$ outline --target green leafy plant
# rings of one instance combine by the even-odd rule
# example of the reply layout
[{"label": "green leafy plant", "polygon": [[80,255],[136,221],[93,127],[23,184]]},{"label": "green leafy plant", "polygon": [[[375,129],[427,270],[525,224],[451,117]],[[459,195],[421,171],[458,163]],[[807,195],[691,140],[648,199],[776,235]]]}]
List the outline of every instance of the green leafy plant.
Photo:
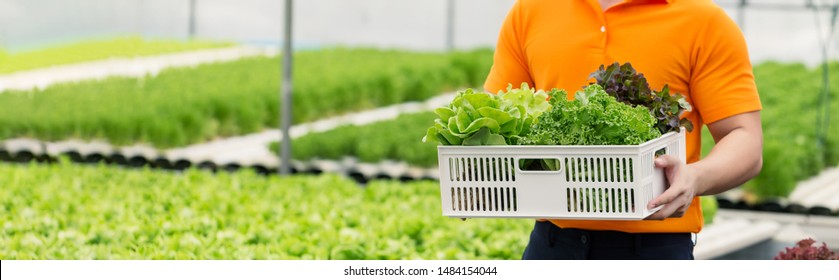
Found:
[{"label": "green leafy plant", "polygon": [[0,177],[14,179],[5,181],[0,191],[0,259],[157,259],[238,260],[261,259],[297,260],[346,259],[371,260],[446,259],[519,259],[528,240],[522,239],[532,228],[532,221],[521,219],[476,219],[465,222],[440,215],[439,183],[433,182],[372,181],[362,187],[346,177],[335,174],[279,176],[261,176],[248,169],[233,173],[214,173],[191,169],[178,174],[147,169],[130,170],[105,166],[76,165],[63,161],[52,165],[14,165],[0,163]]},{"label": "green leafy plant", "polygon": [[613,96],[620,102],[635,105],[645,106],[656,119],[656,126],[662,134],[672,131],[678,132],[681,125],[689,131],[693,130],[693,124],[686,118],[680,118],[683,112],[693,110],[690,105],[681,94],[671,94],[668,85],[664,86],[661,91],[652,90],[643,74],[636,71],[630,63],[620,64],[616,62],[608,66],[601,65],[598,70],[592,73],[588,78],[594,78],[598,84],[608,93]]},{"label": "green leafy plant", "polygon": [[[27,137],[48,141],[75,139],[101,139],[116,145],[147,144],[159,148],[170,148],[218,138],[254,132],[278,125],[280,72],[278,57],[253,57],[230,62],[200,65],[196,67],[167,69],[152,77],[134,78],[115,77],[103,80],[53,85],[43,90],[21,91],[7,91],[0,94],[0,139]],[[396,103],[424,100],[440,94],[471,86],[476,76],[485,76],[487,70],[476,72],[479,64],[490,68],[492,53],[487,51],[454,52],[450,53],[335,48],[296,52],[292,117],[294,123],[308,122],[351,112],[375,108]]]},{"label": "green leafy plant", "polygon": [[718,202],[714,196],[700,196],[700,200],[702,212],[704,219],[704,223],[707,225],[713,223],[716,213],[718,209]]},{"label": "green leafy plant", "polygon": [[530,132],[524,139],[523,144],[530,145],[636,145],[661,136],[660,132],[654,127],[655,121],[644,106],[632,106],[619,102],[613,97],[608,94],[597,84],[587,86],[583,91],[576,91],[574,101],[566,100],[564,91],[553,91],[550,98],[551,110],[542,115],[538,122],[532,128]]},{"label": "green leafy plant", "polygon": [[443,145],[514,145],[519,143],[523,135],[526,135],[542,113],[549,109],[550,105],[547,101],[548,95],[544,91],[532,89],[524,82],[520,88],[513,89],[510,84],[506,91],[500,91],[495,95],[470,89],[460,92],[448,106],[437,108],[434,112],[440,117],[434,121],[434,126],[428,128],[426,135],[422,138],[423,142],[437,142]]},{"label": "green leafy plant", "polygon": [[[818,110],[813,109],[822,106],[817,94],[821,89],[822,85],[821,81],[822,73],[820,68],[808,68],[805,64],[795,63],[764,62],[754,68],[755,80],[763,108],[760,112],[763,132],[763,167],[760,174],[742,186],[745,192],[744,201],[755,204],[770,200],[787,197],[793,192],[800,181],[816,176],[826,167],[838,166],[839,161],[839,122],[832,118],[829,123],[826,140],[821,147],[817,139],[816,124],[819,119]],[[715,143],[707,129],[703,129],[702,155],[708,155]],[[839,75],[833,75],[830,82],[831,94],[830,101],[839,100]],[[835,61],[830,64],[831,73],[839,71],[839,64]],[[831,102],[831,112],[839,112],[839,102]],[[806,94],[791,99],[788,92],[801,92]]]},{"label": "green leafy plant", "polygon": [[[376,122],[363,125],[346,125],[322,132],[308,134],[293,140],[292,153],[295,159],[307,160],[316,158],[338,160],[348,156],[355,157],[364,162],[376,163],[385,160],[403,161],[413,166],[432,167],[437,165],[437,156],[436,147],[415,140],[421,137],[428,124],[438,116],[432,112],[424,112],[420,113],[404,114],[394,119]],[[276,153],[278,147],[276,142],[271,144],[270,148]]]},{"label": "green leafy plant", "polygon": [[233,46],[235,44],[228,42],[219,42],[199,40],[147,39],[137,36],[128,36],[112,38],[91,40],[53,46],[45,48],[8,54],[0,48],[0,74],[65,64],[121,57],[132,57],[205,49]]}]

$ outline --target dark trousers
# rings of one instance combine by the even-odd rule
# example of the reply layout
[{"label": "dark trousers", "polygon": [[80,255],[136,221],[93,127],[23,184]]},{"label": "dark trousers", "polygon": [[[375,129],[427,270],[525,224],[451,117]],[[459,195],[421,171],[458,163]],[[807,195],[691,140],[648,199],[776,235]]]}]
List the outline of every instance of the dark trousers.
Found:
[{"label": "dark trousers", "polygon": [[663,260],[667,259],[684,260],[694,260],[693,253],[694,244],[690,233],[642,233],[636,234],[614,231],[595,231],[560,228],[550,222],[536,222],[529,241],[522,258],[526,260],[572,260],[587,259],[620,260],[632,259],[647,260]]}]

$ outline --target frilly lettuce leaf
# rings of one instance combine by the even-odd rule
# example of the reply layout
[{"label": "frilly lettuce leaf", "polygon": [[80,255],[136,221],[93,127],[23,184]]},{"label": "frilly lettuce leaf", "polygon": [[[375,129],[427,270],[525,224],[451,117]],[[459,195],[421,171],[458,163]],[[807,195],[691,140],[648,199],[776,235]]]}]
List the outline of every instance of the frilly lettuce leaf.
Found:
[{"label": "frilly lettuce leaf", "polygon": [[543,114],[538,123],[532,126],[532,131],[522,139],[522,144],[539,145],[636,145],[658,137],[662,134],[655,126],[656,120],[644,106],[632,106],[619,102],[607,93],[599,85],[593,84],[575,93],[575,100],[571,101],[567,100],[564,93],[552,94],[550,99],[552,105],[551,110]]},{"label": "frilly lettuce leaf", "polygon": [[506,91],[501,91],[497,94],[477,91],[470,89],[459,92],[449,105],[434,110],[438,116],[433,126],[427,129],[423,142],[437,142],[443,145],[491,145],[518,144],[524,135],[529,133],[531,125],[538,122],[538,117],[551,108],[551,104],[547,100],[549,94],[541,90],[534,90],[524,83],[518,88],[513,88],[510,84]]}]

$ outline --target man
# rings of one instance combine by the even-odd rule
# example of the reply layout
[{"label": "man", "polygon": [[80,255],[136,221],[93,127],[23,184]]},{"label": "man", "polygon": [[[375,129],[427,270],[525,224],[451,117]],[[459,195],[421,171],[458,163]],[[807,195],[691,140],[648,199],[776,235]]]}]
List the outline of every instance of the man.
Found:
[{"label": "man", "polygon": [[[673,156],[659,156],[654,165],[664,169],[671,187],[645,207],[652,208],[663,205],[662,209],[644,221],[538,220],[523,255],[523,259],[693,259],[693,242],[691,233],[698,233],[704,225],[698,196],[718,194],[738,186],[758,174],[762,165],[762,132],[759,112],[761,107],[744,38],[736,24],[710,0],[517,0],[501,27],[492,68],[484,86],[487,91],[494,92],[524,82],[538,89],[566,88],[570,99],[575,91],[589,84],[588,75],[602,65],[630,62],[638,72],[644,74],[653,89],[660,89],[667,83],[672,91],[684,95],[694,110],[685,115],[694,125],[695,129],[687,135],[687,166]],[[706,124],[717,143],[707,157],[700,161],[701,127]]]}]

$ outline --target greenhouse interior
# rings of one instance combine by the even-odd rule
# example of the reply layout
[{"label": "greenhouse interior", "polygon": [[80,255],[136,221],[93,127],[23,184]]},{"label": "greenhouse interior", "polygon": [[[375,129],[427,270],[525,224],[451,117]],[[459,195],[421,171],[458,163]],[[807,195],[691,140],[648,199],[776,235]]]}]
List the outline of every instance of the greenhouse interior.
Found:
[{"label": "greenhouse interior", "polygon": [[[493,66],[500,31],[517,0],[317,0],[295,1],[149,0],[102,1],[4,0],[0,2],[0,228],[0,260],[91,260],[98,259],[161,260],[521,260],[536,218],[642,219],[651,214],[641,210],[648,191],[634,180],[667,181],[659,168],[653,168],[650,149],[647,156],[612,163],[605,149],[571,150],[575,156],[537,152],[525,145],[538,142],[527,134],[555,123],[540,120],[562,106],[575,110],[609,96],[567,89],[576,100],[558,100],[550,88],[521,88],[487,94],[485,84]],[[696,260],[767,260],[802,257],[789,252],[819,248],[828,258],[839,259],[839,33],[839,0],[712,0],[743,33],[761,106],[762,169],[748,181],[720,194],[701,196],[700,231],[691,233]],[[716,143],[707,125],[700,125],[701,143],[701,159],[710,154]],[[625,187],[589,192],[589,187],[573,189],[560,185],[590,186],[603,179]],[[527,190],[532,179],[555,187],[539,193]],[[529,204],[553,196],[551,212]],[[491,149],[497,157],[467,155]],[[683,141],[662,152],[684,151]],[[497,147],[448,147],[444,146],[492,145]],[[558,212],[592,213],[576,216]]]}]

